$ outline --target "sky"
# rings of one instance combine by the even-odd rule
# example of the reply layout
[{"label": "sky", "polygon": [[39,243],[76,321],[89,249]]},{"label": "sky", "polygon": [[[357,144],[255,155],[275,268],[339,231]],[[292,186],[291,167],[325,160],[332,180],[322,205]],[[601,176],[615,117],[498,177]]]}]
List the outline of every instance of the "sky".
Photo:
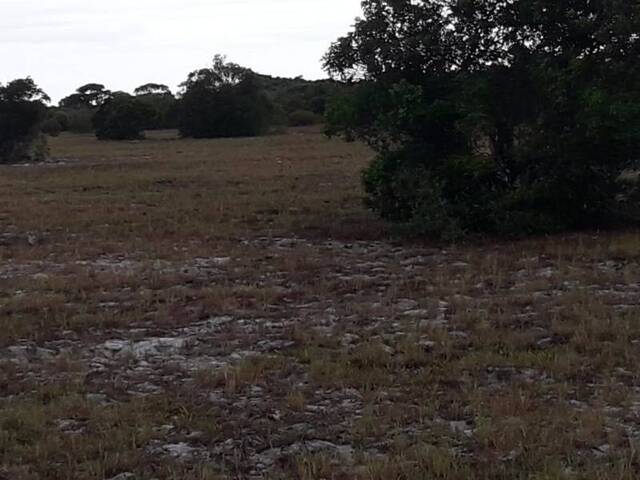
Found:
[{"label": "sky", "polygon": [[292,77],[300,75],[308,79],[326,78],[321,66],[321,58],[333,40],[348,32],[356,17],[361,13],[360,0],[34,0],[0,0],[0,83],[29,76],[52,98],[54,104],[83,84],[97,82],[112,90],[132,91],[136,86],[151,82],[168,84],[174,91],[190,71],[210,65],[214,54],[225,54],[229,60],[265,74]]}]

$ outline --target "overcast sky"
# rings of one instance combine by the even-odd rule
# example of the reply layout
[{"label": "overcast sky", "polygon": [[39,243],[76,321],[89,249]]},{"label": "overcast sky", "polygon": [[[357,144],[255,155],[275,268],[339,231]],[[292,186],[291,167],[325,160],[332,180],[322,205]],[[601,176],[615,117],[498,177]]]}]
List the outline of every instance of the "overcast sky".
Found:
[{"label": "overcast sky", "polygon": [[291,77],[301,75],[308,79],[325,78],[319,61],[332,41],[346,33],[360,12],[360,0],[13,0],[0,0],[0,83],[30,75],[56,102],[84,83],[98,82],[113,90],[132,91],[135,87],[148,82],[165,83],[173,89],[186,78],[187,72],[209,65],[214,53],[226,54],[229,60],[265,74]]}]

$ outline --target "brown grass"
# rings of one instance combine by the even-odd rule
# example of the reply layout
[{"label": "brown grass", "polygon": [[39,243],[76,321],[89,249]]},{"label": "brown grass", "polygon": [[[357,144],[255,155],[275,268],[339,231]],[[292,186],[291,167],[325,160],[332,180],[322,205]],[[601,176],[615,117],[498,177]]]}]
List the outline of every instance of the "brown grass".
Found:
[{"label": "brown grass", "polygon": [[[286,134],[255,139],[181,140],[160,132],[141,142],[98,142],[90,136],[64,135],[50,141],[55,164],[0,168],[0,479],[109,479],[123,473],[158,479],[266,478],[391,480],[436,479],[633,479],[639,477],[640,415],[640,234],[634,231],[605,234],[584,234],[441,248],[393,239],[387,227],[362,207],[359,174],[373,154],[363,146],[325,139],[316,129],[297,129]],[[140,358],[133,347],[154,339],[184,337],[190,340],[178,349]],[[105,341],[126,341],[133,348],[121,354],[105,352]],[[171,446],[187,446],[191,454],[181,457],[166,453]]]}]

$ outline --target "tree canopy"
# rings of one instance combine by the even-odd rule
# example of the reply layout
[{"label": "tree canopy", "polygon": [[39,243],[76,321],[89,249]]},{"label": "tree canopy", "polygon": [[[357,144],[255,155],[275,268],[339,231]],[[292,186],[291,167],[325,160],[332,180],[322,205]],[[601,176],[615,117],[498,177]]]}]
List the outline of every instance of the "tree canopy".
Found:
[{"label": "tree canopy", "polygon": [[205,138],[222,137],[255,136],[265,132],[271,121],[272,105],[262,88],[259,79],[251,70],[229,62],[223,57],[218,55],[214,59],[212,67],[198,70],[190,73],[187,79],[182,85],[179,119],[179,128],[181,135],[188,137]]},{"label": "tree canopy", "polygon": [[111,92],[106,89],[104,85],[96,83],[89,83],[78,88],[74,94],[64,98],[60,102],[60,106],[66,108],[75,108],[80,107],[97,108],[101,106],[103,102],[107,100],[111,96]]},{"label": "tree canopy", "polygon": [[458,235],[471,232],[525,233],[604,225],[625,210],[619,199],[631,198],[617,179],[624,170],[632,167],[640,149],[639,3],[618,0],[557,2],[549,0],[364,0],[364,13],[351,32],[334,42],[325,58],[325,68],[334,76],[358,84],[355,92],[330,106],[329,133],[342,133],[365,140],[380,153],[364,177],[368,204],[387,218],[435,235]]},{"label": "tree canopy", "polygon": [[117,92],[104,101],[93,117],[93,123],[97,138],[103,140],[134,140],[143,138],[143,131],[147,125],[155,115],[153,108],[139,99],[123,92]]},{"label": "tree canopy", "polygon": [[0,84],[0,163],[42,160],[46,154],[46,141],[39,133],[39,127],[46,114],[45,102],[50,101],[49,97],[41,90],[31,78],[13,80],[5,85]]},{"label": "tree canopy", "polygon": [[152,83],[148,83],[137,87],[134,91],[135,96],[155,95],[172,95],[171,91],[168,86],[162,84]]}]

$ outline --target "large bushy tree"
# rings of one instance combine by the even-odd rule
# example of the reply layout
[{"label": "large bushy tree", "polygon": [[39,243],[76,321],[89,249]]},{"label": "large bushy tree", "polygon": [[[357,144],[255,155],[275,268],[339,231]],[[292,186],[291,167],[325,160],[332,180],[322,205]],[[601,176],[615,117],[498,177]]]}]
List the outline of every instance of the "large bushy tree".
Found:
[{"label": "large bushy tree", "polygon": [[223,56],[216,56],[211,68],[202,69],[190,73],[187,79],[182,85],[182,93],[179,109],[179,129],[182,136],[200,138],[256,136],[265,132],[269,127],[272,109],[271,103],[262,90],[258,77],[250,70],[233,63],[229,63]]},{"label": "large bushy tree", "polygon": [[172,129],[177,127],[177,101],[169,87],[163,84],[149,83],[136,88],[134,92],[137,99],[151,108],[154,113],[145,128],[149,130],[158,129]]},{"label": "large bushy tree", "polygon": [[102,84],[98,83],[88,83],[77,88],[74,93],[60,100],[58,111],[66,117],[66,129],[75,133],[89,133],[94,131],[93,120],[94,115],[103,104],[112,97],[113,93]]},{"label": "large bushy tree", "polygon": [[49,98],[35,83],[31,78],[13,80],[5,85],[0,84],[0,163],[10,163],[24,161],[37,161],[42,160],[47,156],[46,139],[40,132],[40,126],[46,115],[46,108],[45,103],[49,102]]},{"label": "large bushy tree", "polygon": [[64,98],[60,102],[60,107],[67,108],[76,108],[80,107],[93,108],[99,108],[105,101],[111,97],[111,92],[106,89],[104,85],[96,83],[90,83],[80,87],[72,94]]},{"label": "large bushy tree", "polygon": [[134,140],[144,138],[144,129],[152,120],[155,116],[155,112],[153,108],[146,103],[135,97],[123,92],[116,92],[104,101],[93,117],[93,123],[97,138],[103,140]]},{"label": "large bushy tree", "polygon": [[333,44],[324,61],[328,72],[345,80],[359,82],[354,94],[333,103],[329,109],[330,131],[364,139],[380,153],[364,176],[368,204],[385,217],[411,226],[421,232],[452,236],[470,232],[525,233],[605,225],[629,212],[621,202],[631,198],[618,177],[640,157],[640,3],[621,0],[574,0],[563,2],[544,0],[368,0],[363,2],[364,14],[350,33]]}]

